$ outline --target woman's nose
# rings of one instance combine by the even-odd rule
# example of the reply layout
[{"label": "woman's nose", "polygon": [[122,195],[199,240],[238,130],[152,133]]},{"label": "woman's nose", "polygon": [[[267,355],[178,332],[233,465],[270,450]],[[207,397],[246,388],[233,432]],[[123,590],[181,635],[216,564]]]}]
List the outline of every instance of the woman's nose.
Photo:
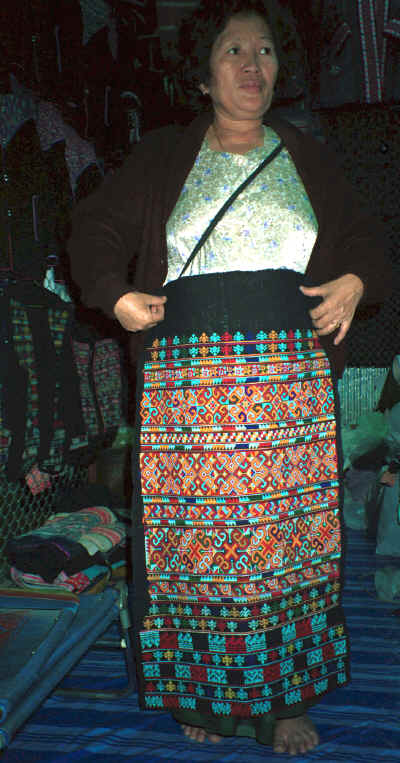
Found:
[{"label": "woman's nose", "polygon": [[248,53],[246,57],[243,65],[245,70],[253,71],[257,71],[259,70],[259,66],[258,53],[256,52],[250,52],[252,53]]}]

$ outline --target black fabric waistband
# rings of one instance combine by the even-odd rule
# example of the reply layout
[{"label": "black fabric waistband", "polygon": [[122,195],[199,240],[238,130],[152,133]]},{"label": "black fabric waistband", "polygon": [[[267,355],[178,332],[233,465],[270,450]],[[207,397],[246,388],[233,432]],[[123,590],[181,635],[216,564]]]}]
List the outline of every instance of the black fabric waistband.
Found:
[{"label": "black fabric waistband", "polygon": [[[261,328],[283,330],[298,328],[307,329],[312,327],[309,311],[318,301],[305,297],[298,287],[305,282],[304,275],[290,270],[264,270],[255,272],[239,271],[185,277],[169,283],[164,287],[163,292],[168,298],[165,314],[165,320],[153,330],[153,336],[168,336],[202,330],[208,333],[218,328],[219,333],[231,329],[249,331]],[[146,336],[146,345],[151,337]]]}]

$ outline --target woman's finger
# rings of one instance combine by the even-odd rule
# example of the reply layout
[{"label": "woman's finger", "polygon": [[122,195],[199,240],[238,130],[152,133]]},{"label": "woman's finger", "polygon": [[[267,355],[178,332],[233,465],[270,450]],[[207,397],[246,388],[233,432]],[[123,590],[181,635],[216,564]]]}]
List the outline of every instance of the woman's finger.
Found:
[{"label": "woman's finger", "polygon": [[300,284],[299,288],[304,295],[311,297],[320,296],[324,297],[328,290],[330,283],[317,286],[311,287],[306,287]]},{"label": "woman's finger", "polygon": [[339,330],[337,334],[334,339],[333,344],[337,346],[343,340],[347,333],[350,327],[351,321],[343,321],[340,325]]}]

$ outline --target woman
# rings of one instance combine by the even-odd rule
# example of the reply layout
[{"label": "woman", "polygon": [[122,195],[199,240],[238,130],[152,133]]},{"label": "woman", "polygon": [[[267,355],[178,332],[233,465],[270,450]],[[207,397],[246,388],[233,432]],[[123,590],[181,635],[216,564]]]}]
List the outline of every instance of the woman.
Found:
[{"label": "woman", "polygon": [[[197,86],[213,105],[184,130],[173,126],[146,136],[121,170],[77,210],[70,247],[73,272],[86,302],[110,312],[144,344],[138,363],[138,421],[135,453],[134,540],[135,620],[138,642],[141,702],[144,708],[170,710],[192,740],[217,739],[222,735],[247,734],[290,754],[305,752],[318,744],[318,734],[306,712],[321,696],[348,681],[348,646],[341,600],[340,478],[336,426],[335,380],[344,367],[343,341],[360,301],[380,301],[385,294],[381,240],[323,145],[269,113],[278,70],[275,3],[232,1],[203,3],[186,29],[192,40],[191,62],[198,56]],[[185,263],[213,217],[235,189],[268,156],[269,163],[238,196],[186,268]],[[215,32],[209,54],[205,38],[192,39],[198,28]],[[133,260],[133,286],[125,272]]]}]

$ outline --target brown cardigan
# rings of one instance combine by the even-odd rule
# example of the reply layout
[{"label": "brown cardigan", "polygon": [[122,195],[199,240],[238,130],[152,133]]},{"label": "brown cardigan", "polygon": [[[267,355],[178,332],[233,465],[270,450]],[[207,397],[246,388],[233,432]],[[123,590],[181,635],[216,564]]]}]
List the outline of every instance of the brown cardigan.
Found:
[{"label": "brown cardigan", "polygon": [[[129,156],[120,170],[106,179],[98,190],[79,204],[74,214],[72,233],[68,246],[73,278],[81,289],[83,302],[92,307],[99,307],[111,316],[117,299],[132,289],[159,295],[167,273],[166,223],[199,150],[206,131],[212,120],[212,112],[204,112],[187,127],[170,126],[147,134]],[[390,268],[385,263],[384,238],[378,224],[363,207],[328,149],[314,138],[270,114],[265,120],[282,138],[303,181],[318,221],[318,236],[311,255],[304,280],[305,285],[318,285],[349,272],[357,274],[365,285],[363,304],[379,303],[389,294]],[[335,348],[331,337],[321,338],[338,376],[342,373],[345,361],[344,342]],[[128,279],[128,265],[133,273],[133,280]],[[141,335],[133,334],[132,339],[136,344]]]}]

